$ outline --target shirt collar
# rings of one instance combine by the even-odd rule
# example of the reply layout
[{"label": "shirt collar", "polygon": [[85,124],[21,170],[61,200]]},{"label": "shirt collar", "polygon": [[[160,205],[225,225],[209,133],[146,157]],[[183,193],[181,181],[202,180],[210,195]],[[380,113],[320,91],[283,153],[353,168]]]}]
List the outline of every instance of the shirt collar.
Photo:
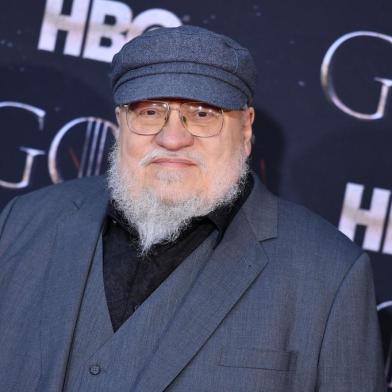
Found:
[{"label": "shirt collar", "polygon": [[244,186],[241,192],[235,200],[228,205],[223,206],[218,208],[210,213],[206,216],[216,227],[219,233],[215,247],[217,246],[222,239],[227,228],[233,219],[248,197],[251,192],[253,188],[254,182],[252,175],[248,174],[246,178]]}]

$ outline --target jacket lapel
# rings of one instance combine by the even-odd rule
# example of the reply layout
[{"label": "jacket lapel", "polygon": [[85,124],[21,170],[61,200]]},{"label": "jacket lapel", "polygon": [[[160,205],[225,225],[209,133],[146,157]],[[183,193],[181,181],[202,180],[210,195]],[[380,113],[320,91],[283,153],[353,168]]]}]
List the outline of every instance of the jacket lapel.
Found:
[{"label": "jacket lapel", "polygon": [[[224,238],[214,253],[192,288],[188,293],[178,311],[169,324],[154,355],[140,376],[133,392],[145,392],[150,391],[159,392],[165,389],[194,356],[260,273],[268,262],[267,256],[259,241],[276,236],[276,200],[271,194],[261,195],[264,191],[261,184],[256,181],[255,188],[252,193],[227,230]],[[264,212],[255,213],[254,208],[259,208],[262,201]],[[264,225],[254,221],[255,218],[264,220]]]},{"label": "jacket lapel", "polygon": [[62,390],[73,334],[84,289],[94,251],[98,240],[108,201],[108,195],[101,183],[99,189],[84,200],[81,198],[72,202],[70,206],[64,212],[57,227],[56,238],[53,249],[53,256],[47,272],[45,292],[43,302],[43,308],[41,334],[43,373],[39,390],[48,390],[58,391]]}]

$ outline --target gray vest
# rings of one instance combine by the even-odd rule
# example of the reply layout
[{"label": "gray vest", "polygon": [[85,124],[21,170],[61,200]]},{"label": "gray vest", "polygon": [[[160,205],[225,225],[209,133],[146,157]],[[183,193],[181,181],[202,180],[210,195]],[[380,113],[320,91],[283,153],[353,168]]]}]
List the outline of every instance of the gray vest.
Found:
[{"label": "gray vest", "polygon": [[215,231],[189,256],[174,271],[143,303],[123,325],[114,334],[112,327],[106,301],[104,288],[102,264],[102,240],[98,241],[91,268],[85,289],[79,314],[69,358],[65,382],[64,391],[69,392],[115,392],[131,392],[140,375],[159,345],[160,338],[170,326],[170,322],[176,310],[185,298],[188,291],[210,257],[216,236]]}]

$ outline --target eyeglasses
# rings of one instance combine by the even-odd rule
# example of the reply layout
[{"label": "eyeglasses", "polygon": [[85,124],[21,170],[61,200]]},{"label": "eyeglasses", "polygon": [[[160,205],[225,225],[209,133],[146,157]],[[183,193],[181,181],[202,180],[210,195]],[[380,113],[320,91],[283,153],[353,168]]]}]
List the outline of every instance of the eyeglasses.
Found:
[{"label": "eyeglasses", "polygon": [[154,135],[160,132],[167,122],[171,111],[178,111],[179,118],[183,126],[194,136],[204,138],[216,136],[221,132],[224,122],[223,109],[212,106],[202,102],[186,102],[179,105],[178,109],[171,109],[169,102],[147,100],[134,103],[123,105],[126,110],[126,117],[128,128],[133,132],[140,135]]}]

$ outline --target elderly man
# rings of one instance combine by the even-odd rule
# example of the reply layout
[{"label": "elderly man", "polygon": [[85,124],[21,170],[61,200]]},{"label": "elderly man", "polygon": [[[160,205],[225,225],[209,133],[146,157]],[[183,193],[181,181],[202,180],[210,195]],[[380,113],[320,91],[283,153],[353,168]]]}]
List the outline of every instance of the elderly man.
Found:
[{"label": "elderly man", "polygon": [[46,188],[12,201],[3,211],[0,223],[0,367],[1,391],[160,392],[164,391],[377,392],[385,391],[371,271],[367,256],[333,227],[304,208],[276,199],[248,169],[254,114],[252,103],[256,70],[249,52],[231,39],[197,27],[185,26],[177,28],[163,28],[145,33],[124,46],[112,62],[112,82],[119,132],[107,178],[88,178]]}]

